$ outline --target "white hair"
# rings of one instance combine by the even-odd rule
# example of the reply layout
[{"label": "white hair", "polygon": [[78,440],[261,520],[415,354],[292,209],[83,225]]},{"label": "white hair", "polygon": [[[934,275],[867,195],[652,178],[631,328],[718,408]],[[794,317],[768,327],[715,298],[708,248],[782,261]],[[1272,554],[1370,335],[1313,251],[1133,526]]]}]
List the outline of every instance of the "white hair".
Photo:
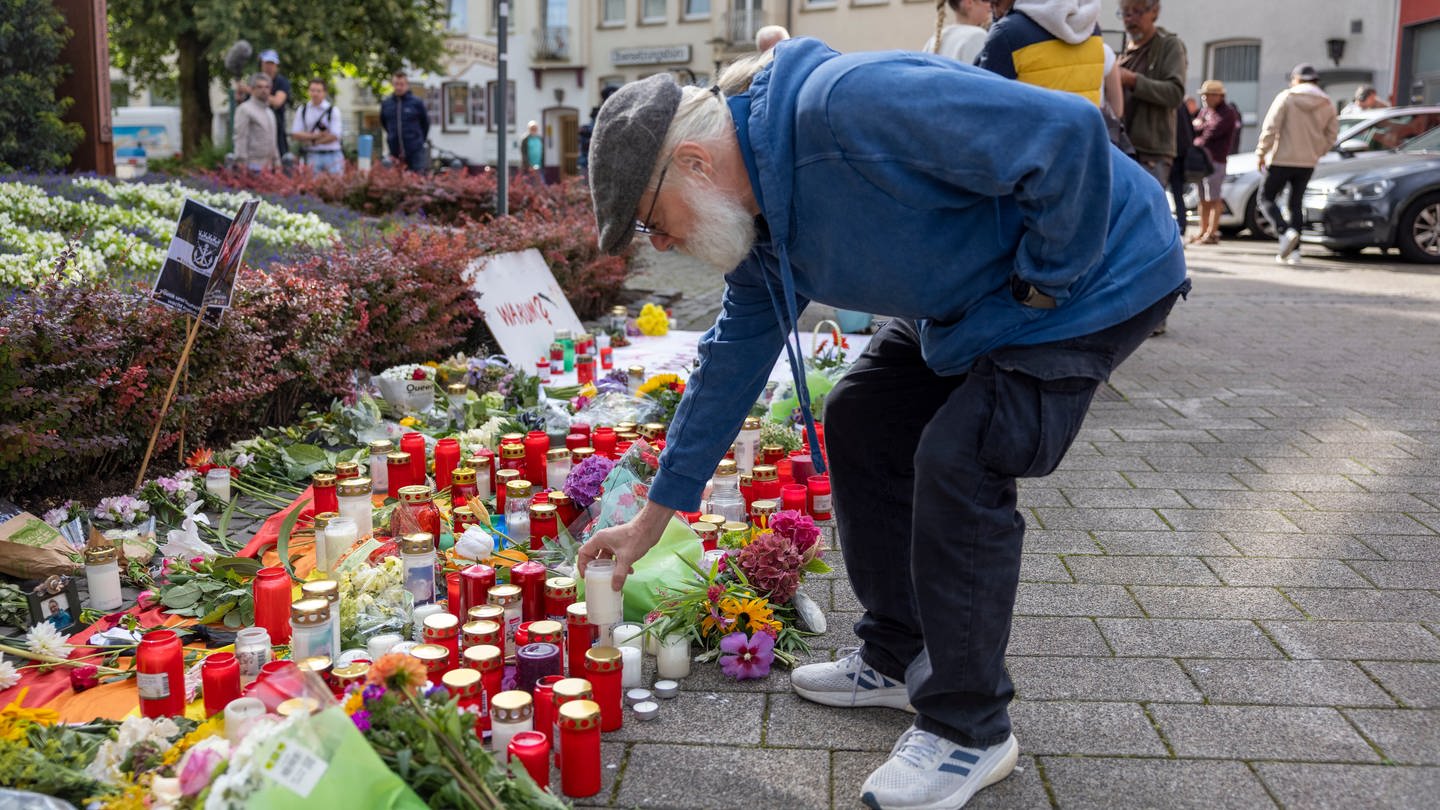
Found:
[{"label": "white hair", "polygon": [[662,168],[666,166],[679,145],[688,141],[708,145],[722,141],[733,129],[733,121],[722,95],[714,90],[695,86],[681,87],[682,97],[659,150],[661,157],[652,171],[651,186],[656,184]]},{"label": "white hair", "polygon": [[755,41],[757,51],[768,51],[780,42],[792,38],[785,26],[775,25],[767,25],[762,27],[756,32]]}]

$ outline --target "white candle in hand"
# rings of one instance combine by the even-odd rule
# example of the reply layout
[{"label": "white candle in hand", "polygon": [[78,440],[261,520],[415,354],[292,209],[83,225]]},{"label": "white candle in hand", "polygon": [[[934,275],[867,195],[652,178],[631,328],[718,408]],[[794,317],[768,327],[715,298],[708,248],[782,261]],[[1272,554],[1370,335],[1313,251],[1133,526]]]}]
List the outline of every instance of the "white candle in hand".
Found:
[{"label": "white candle in hand", "polygon": [[613,559],[598,559],[588,562],[585,573],[586,603],[590,623],[606,629],[622,620],[622,593],[613,589],[613,578],[615,571],[615,563]]}]

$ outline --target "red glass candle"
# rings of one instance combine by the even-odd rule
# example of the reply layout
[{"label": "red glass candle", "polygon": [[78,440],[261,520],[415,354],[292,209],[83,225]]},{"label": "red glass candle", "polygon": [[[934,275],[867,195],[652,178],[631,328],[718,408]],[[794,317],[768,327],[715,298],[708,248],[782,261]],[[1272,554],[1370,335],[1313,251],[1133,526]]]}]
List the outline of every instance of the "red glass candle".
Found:
[{"label": "red glass candle", "polygon": [[305,681],[297,662],[287,660],[270,661],[262,668],[260,677],[252,684],[253,690],[250,695],[259,699],[265,704],[268,711],[274,712],[279,705],[287,700],[304,695],[305,691]]},{"label": "red glass candle", "polygon": [[462,647],[466,649],[482,645],[492,645],[497,647],[501,645],[500,637],[501,625],[497,622],[486,620],[472,620],[462,626]]},{"label": "red glass candle", "polygon": [[238,661],[233,653],[213,653],[207,657],[202,665],[202,689],[206,716],[213,716],[223,710],[228,703],[240,696],[240,675]]},{"label": "red glass candle", "polygon": [[547,540],[555,539],[558,535],[558,508],[551,503],[532,503],[530,510],[530,549],[535,550],[540,550],[544,548]]},{"label": "red glass candle", "polygon": [[460,666],[460,622],[458,617],[448,612],[427,615],[423,622],[423,638],[426,643],[444,647],[449,655],[447,670]]},{"label": "red glass candle", "polygon": [[582,385],[595,382],[596,373],[596,364],[594,356],[590,354],[577,354],[575,363],[575,367],[577,375],[577,384]]},{"label": "red glass candle", "polygon": [[156,718],[183,715],[185,710],[184,653],[179,636],[173,630],[154,630],[142,637],[137,653],[135,666],[142,716],[149,718]]},{"label": "red glass candle", "polygon": [[535,373],[538,378],[543,381],[547,381],[551,379],[552,375],[552,369],[548,356],[543,356],[535,362]]},{"label": "red glass candle", "polygon": [[711,523],[699,522],[695,522],[691,524],[692,531],[695,531],[702,544],[702,550],[707,551],[715,550],[718,546],[718,541],[720,533],[719,528]]},{"label": "red glass candle", "polygon": [[588,700],[570,701],[559,707],[558,716],[563,754],[561,766],[561,778],[562,790],[565,795],[574,798],[588,797],[598,793],[601,785],[601,763],[600,752],[601,730],[601,710],[596,702]]},{"label": "red glass candle", "polygon": [[516,648],[530,644],[530,626],[535,623],[532,621],[521,621],[518,625],[515,631],[515,636]]},{"label": "red glass candle", "polygon": [[739,479],[739,490],[745,506],[745,510],[748,514],[755,499],[756,500],[753,475],[748,473],[740,473],[738,477]]},{"label": "red glass candle", "polygon": [[591,427],[589,423],[576,421],[578,422],[572,422],[570,426],[570,432],[573,434],[579,434],[585,436],[588,440],[591,434]]},{"label": "red glass candle", "polygon": [[567,651],[568,671],[572,677],[580,677],[585,671],[585,655],[596,641],[598,628],[589,623],[587,608],[584,602],[577,602],[568,606],[566,611],[567,633]]},{"label": "red glass candle", "polygon": [[617,438],[613,428],[601,427],[595,430],[592,436],[592,445],[597,453],[611,459],[615,458]]},{"label": "red glass candle", "polygon": [[548,757],[550,749],[548,734],[534,730],[520,733],[512,737],[508,745],[508,755],[511,762],[519,761],[542,792],[548,788],[550,772]]},{"label": "red glass candle", "polygon": [[478,738],[483,733],[480,727],[483,710],[481,705],[484,701],[483,679],[480,672],[472,668],[456,668],[442,675],[441,683],[450,694],[457,698],[458,709],[475,715],[475,727]]},{"label": "red glass candle", "polygon": [[359,463],[354,461],[340,461],[335,466],[335,475],[337,483],[354,478],[360,477],[361,473]]},{"label": "red glass candle", "polygon": [[798,484],[784,484],[781,489],[781,503],[782,509],[803,512],[807,512],[808,486]]},{"label": "red glass candle", "polygon": [[470,501],[479,499],[479,495],[477,483],[477,472],[474,468],[466,466],[459,466],[452,470],[450,483],[452,508],[456,509],[468,505]]},{"label": "red glass candle", "polygon": [[566,577],[549,578],[545,583],[545,619],[563,624],[566,620],[566,612],[569,606],[575,602],[577,587],[574,579]]},{"label": "red glass candle", "polygon": [[489,708],[491,699],[502,691],[504,664],[501,650],[498,646],[486,644],[467,648],[462,656],[465,666],[480,671],[482,678],[483,693],[480,704],[480,719],[476,727],[478,736],[487,742],[491,737],[491,726]]},{"label": "red glass candle", "polygon": [[522,604],[522,621],[535,621],[545,618],[544,590],[546,574],[546,569],[544,565],[531,559],[512,566],[510,573],[510,583],[520,587]]},{"label": "red glass candle", "polygon": [[572,451],[581,447],[589,447],[590,443],[589,436],[575,432],[571,432],[566,439],[566,448]]},{"label": "red glass candle", "polygon": [[547,502],[557,507],[557,533],[559,526],[569,526],[579,515],[580,511],[570,497],[562,491],[556,490],[547,494]]},{"label": "red glass candle", "polygon": [[313,510],[314,514],[339,511],[336,474],[327,472],[317,472],[312,476]]},{"label": "red glass candle", "polygon": [[545,732],[547,741],[546,746],[547,755],[550,749],[550,740],[555,728],[555,720],[554,685],[565,679],[563,675],[548,675],[539,679],[536,683],[533,695],[534,717],[534,729]]},{"label": "red glass candle", "polygon": [[808,483],[809,512],[816,520],[829,520],[832,515],[832,503],[830,482],[828,474],[817,474],[809,476]]},{"label": "red glass candle", "polygon": [[761,448],[762,452],[763,464],[771,465],[775,465],[782,459],[786,457],[786,453],[783,447],[776,445],[766,445]]},{"label": "red glass candle", "polygon": [[458,616],[468,617],[471,607],[487,604],[489,589],[496,584],[496,570],[491,566],[477,563],[464,569],[460,572],[460,595]]},{"label": "red glass candle", "polygon": [[457,616],[463,616],[464,612],[461,608],[461,585],[459,572],[449,572],[445,574],[447,590],[447,611]]},{"label": "red glass candle", "polygon": [[435,465],[435,485],[437,490],[443,490],[452,487],[452,474],[454,469],[459,466],[461,453],[460,445],[457,439],[451,438],[442,438],[436,444],[434,453]]},{"label": "red glass candle", "polygon": [[290,638],[290,612],[292,592],[292,582],[284,568],[276,566],[259,569],[252,583],[255,625],[266,629],[273,644],[287,644]]},{"label": "red glass candle", "polygon": [[410,485],[401,488],[399,495],[404,507],[418,524],[422,532],[429,533],[438,543],[441,532],[441,518],[438,508],[433,501],[433,492],[428,485]]},{"label": "red glass candle", "polygon": [[798,483],[806,483],[811,475],[815,474],[812,457],[807,453],[797,451],[792,453],[789,458],[792,478]]},{"label": "red glass candle", "polygon": [[552,739],[555,744],[555,766],[560,766],[563,758],[562,751],[562,739],[559,726],[559,713],[562,707],[568,703],[578,701],[593,701],[593,692],[590,682],[580,677],[571,677],[555,683],[552,688],[552,698],[554,709],[555,724],[552,730]]},{"label": "red glass candle", "polygon": [[400,442],[400,450],[411,455],[409,483],[417,485],[426,484],[427,452],[424,436],[416,431],[402,435]]},{"label": "red glass candle", "polygon": [[611,346],[602,346],[599,351],[599,358],[601,370],[612,370],[614,366],[613,357],[613,350]]},{"label": "red glass candle", "polygon": [[523,445],[525,457],[525,478],[538,488],[545,488],[547,480],[547,460],[546,456],[550,444],[548,435],[542,431],[530,431],[523,440]]},{"label": "red glass candle", "polygon": [[633,441],[629,439],[617,441],[612,459],[618,459],[626,453],[633,445]]},{"label": "red glass candle", "polygon": [[557,366],[563,368],[564,360],[564,346],[558,342],[551,344],[549,348],[548,359],[552,369]]},{"label": "red glass candle", "polygon": [[411,455],[407,452],[398,451],[387,454],[387,496],[393,499],[398,499],[400,489],[412,485],[411,476]]},{"label": "red glass candle", "polygon": [[601,731],[608,732],[620,729],[623,723],[622,656],[618,648],[610,646],[596,646],[587,651],[585,658],[585,678],[591,682],[595,702],[601,707]]},{"label": "red glass candle", "polygon": [[444,674],[455,668],[451,663],[450,652],[446,646],[439,644],[427,642],[413,647],[409,650],[409,655],[420,662],[426,668],[427,678],[432,684],[440,684]]},{"label": "red glass candle", "polygon": [[756,465],[752,472],[754,481],[753,486],[754,500],[771,500],[780,501],[781,495],[781,485],[778,479],[778,473],[774,465]]}]

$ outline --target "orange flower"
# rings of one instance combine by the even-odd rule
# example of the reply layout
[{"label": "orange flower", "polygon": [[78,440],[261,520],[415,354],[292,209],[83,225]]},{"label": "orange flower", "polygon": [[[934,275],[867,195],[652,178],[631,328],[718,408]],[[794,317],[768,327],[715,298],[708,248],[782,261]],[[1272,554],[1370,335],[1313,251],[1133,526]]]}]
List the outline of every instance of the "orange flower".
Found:
[{"label": "orange flower", "polygon": [[199,448],[186,457],[185,462],[188,467],[195,468],[214,463],[214,455],[213,451],[207,448]]},{"label": "orange flower", "polygon": [[408,655],[399,653],[387,653],[373,663],[367,676],[367,683],[411,692],[423,685],[427,679],[427,671],[420,661]]}]

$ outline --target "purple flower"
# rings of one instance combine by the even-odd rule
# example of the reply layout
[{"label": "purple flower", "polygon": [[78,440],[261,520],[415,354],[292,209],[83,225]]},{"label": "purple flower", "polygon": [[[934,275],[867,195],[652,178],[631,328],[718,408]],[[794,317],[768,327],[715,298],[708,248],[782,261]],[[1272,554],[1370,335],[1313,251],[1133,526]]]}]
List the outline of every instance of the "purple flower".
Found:
[{"label": "purple flower", "polygon": [[352,720],[359,731],[364,732],[371,730],[370,711],[361,709],[350,716]]},{"label": "purple flower", "polygon": [[628,377],[626,372],[622,370],[613,370],[595,382],[596,388],[599,393],[628,393]]},{"label": "purple flower", "polygon": [[763,632],[748,636],[742,632],[734,632],[721,639],[720,647],[722,654],[720,661],[723,673],[738,680],[763,678],[768,675],[774,660],[774,638],[768,634]]},{"label": "purple flower", "polygon": [[802,555],[809,551],[818,541],[820,533],[811,516],[792,510],[784,510],[776,513],[769,518],[768,528],[776,534],[788,538]]},{"label": "purple flower", "polygon": [[602,456],[592,455],[572,470],[564,485],[563,490],[573,501],[578,509],[586,509],[594,502],[601,492],[603,482],[614,466],[614,462]]},{"label": "purple flower", "polygon": [[373,702],[381,700],[386,692],[386,688],[378,684],[373,684],[366,687],[362,693],[363,700],[367,702]]}]

